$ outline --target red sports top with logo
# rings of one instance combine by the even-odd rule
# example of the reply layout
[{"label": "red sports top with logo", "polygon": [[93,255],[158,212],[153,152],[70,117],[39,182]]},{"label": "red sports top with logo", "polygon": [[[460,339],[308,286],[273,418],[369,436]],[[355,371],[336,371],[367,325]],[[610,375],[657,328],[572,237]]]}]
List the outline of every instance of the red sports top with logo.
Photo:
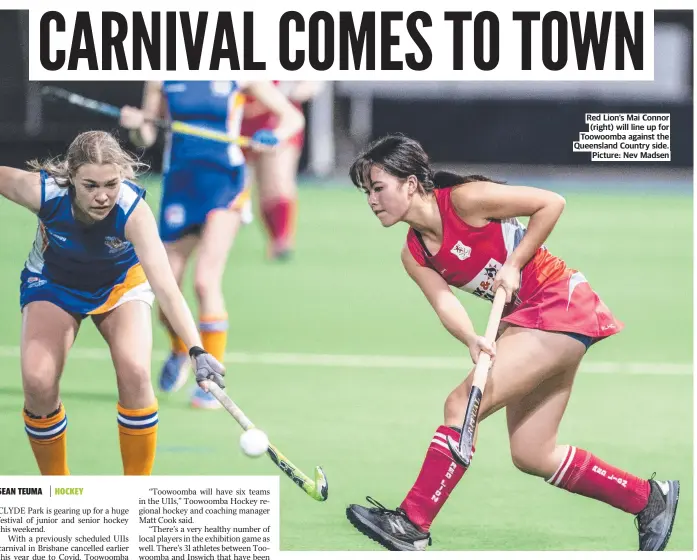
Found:
[{"label": "red sports top with logo", "polygon": [[[504,309],[503,322],[519,326],[549,331],[571,332],[599,339],[619,332],[624,326],[612,313],[593,290],[581,272],[568,268],[565,263],[542,246],[522,269],[520,288],[515,299]],[[410,228],[407,237],[407,246],[418,264],[432,268],[452,286],[488,300],[493,300],[493,282],[497,273],[520,242],[527,228],[516,218],[501,220],[491,220],[486,226],[474,227],[464,222],[458,215],[451,201],[451,188],[434,190],[443,225],[443,239],[441,247],[435,255],[431,255],[414,229]]]}]

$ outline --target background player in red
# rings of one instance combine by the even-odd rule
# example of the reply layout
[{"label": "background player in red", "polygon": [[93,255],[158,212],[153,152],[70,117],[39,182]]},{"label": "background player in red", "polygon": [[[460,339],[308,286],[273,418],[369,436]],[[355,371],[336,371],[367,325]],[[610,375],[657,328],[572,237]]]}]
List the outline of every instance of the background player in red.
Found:
[{"label": "background player in red", "polygon": [[[259,210],[269,237],[268,255],[273,259],[284,260],[291,255],[294,242],[295,222],[297,207],[297,180],[298,166],[304,143],[304,129],[283,142],[272,152],[255,152],[251,150],[244,150],[245,158],[250,172],[247,176],[249,185],[256,184]],[[278,117],[266,106],[252,95],[246,95],[244,113],[241,129],[242,136],[252,137],[258,130],[275,128]],[[276,85],[293,103],[298,109],[321,91],[322,82],[281,82],[275,81]]]},{"label": "background player in red", "polygon": [[[165,157],[159,230],[177,281],[181,285],[186,267],[195,253],[194,288],[198,302],[201,330],[204,348],[220,361],[224,361],[227,342],[228,316],[222,285],[227,259],[240,224],[244,201],[245,161],[239,146],[183,134],[169,134]],[[293,136],[304,127],[304,117],[269,81],[168,81],[162,82],[146,82],[142,108],[122,107],[121,124],[131,130],[131,138],[135,145],[153,146],[159,132],[146,118],[163,117],[238,136],[241,124],[243,100],[241,92],[248,92],[261,99],[276,117],[273,128],[257,130],[250,138],[253,150],[273,150],[281,142]],[[188,377],[189,367],[184,346],[165,320],[161,318],[171,338],[171,351],[161,370],[159,384],[161,391],[172,392],[182,387]],[[196,384],[191,402],[197,408],[217,408],[221,404],[211,395]]]},{"label": "background player in red", "polygon": [[[553,255],[543,245],[564,209],[565,199],[554,193],[534,188],[502,185],[480,176],[463,177],[450,173],[434,173],[422,147],[414,140],[398,135],[385,137],[371,144],[356,160],[349,171],[354,184],[365,192],[370,207],[385,228],[404,221],[410,227],[402,254],[404,268],[421,289],[447,330],[469,348],[473,362],[482,350],[495,357],[478,416],[482,420],[505,406],[512,460],[519,470],[543,478],[551,485],[601,501],[638,517],[639,550],[664,550],[670,535],[678,502],[679,482],[643,479],[616,468],[584,450],[557,442],[558,429],[569,399],[575,375],[588,346],[620,331],[623,327],[589,285],[584,276]],[[346,514],[357,529],[391,550],[424,550],[430,542],[430,525],[466,470],[453,459],[445,439],[450,435],[458,441],[472,380],[472,373],[446,398],[444,421],[433,437],[417,480],[397,510],[389,510],[370,497],[371,508],[351,504]],[[504,287],[508,301],[495,348],[477,335],[465,309],[449,287],[456,287],[491,301],[497,287]],[[517,216],[530,216],[527,229],[518,221]]]}]

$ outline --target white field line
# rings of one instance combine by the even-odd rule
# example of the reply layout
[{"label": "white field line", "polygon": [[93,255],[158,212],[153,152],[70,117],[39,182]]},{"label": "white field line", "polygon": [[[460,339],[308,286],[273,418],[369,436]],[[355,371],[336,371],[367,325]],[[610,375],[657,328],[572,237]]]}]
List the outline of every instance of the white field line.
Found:
[{"label": "white field line", "polygon": [[[428,357],[418,356],[408,357],[400,356],[278,353],[247,353],[234,352],[226,354],[226,364],[254,364],[283,366],[367,368],[380,369],[412,369],[425,371],[432,370],[465,370],[471,367],[468,358]],[[583,361],[580,369],[582,373],[616,374],[693,375],[693,364],[685,363],[651,362],[609,362]],[[70,351],[69,359],[88,360],[110,360],[110,354],[106,348],[75,348]],[[19,358],[19,348],[15,346],[0,346],[0,358]],[[166,352],[154,351],[154,359],[164,359]]]}]

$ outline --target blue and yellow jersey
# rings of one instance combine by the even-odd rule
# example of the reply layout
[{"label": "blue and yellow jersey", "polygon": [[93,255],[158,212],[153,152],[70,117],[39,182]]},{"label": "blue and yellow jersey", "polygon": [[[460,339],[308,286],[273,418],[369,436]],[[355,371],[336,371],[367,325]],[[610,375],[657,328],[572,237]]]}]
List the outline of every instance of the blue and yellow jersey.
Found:
[{"label": "blue and yellow jersey", "polygon": [[[234,136],[239,136],[243,113],[244,98],[236,81],[163,81],[162,91],[166,101],[171,119],[225,133]],[[208,139],[182,134],[172,134],[168,139],[165,157],[165,169],[172,169],[188,166],[192,163],[217,165],[227,169],[237,167],[244,164],[244,159],[241,149],[236,144],[227,144]]]},{"label": "blue and yellow jersey", "polygon": [[[163,241],[172,242],[188,234],[199,232],[210,212],[234,207],[244,188],[245,176],[244,156],[239,146],[233,143],[226,143],[179,133],[171,133],[167,139],[164,162],[163,192],[160,208],[160,234]],[[167,103],[171,119],[233,135],[239,136],[243,112],[244,98],[236,81],[165,81],[162,85],[162,91]]]},{"label": "blue and yellow jersey", "polygon": [[127,220],[145,194],[145,190],[130,181],[122,180],[115,206],[103,220],[90,225],[75,220],[72,207],[72,189],[58,184],[54,178],[41,171],[41,207],[38,213],[38,226],[36,236],[22,273],[21,305],[37,300],[48,300],[71,312],[83,314],[101,313],[113,307],[123,296],[137,287],[149,291],[149,285],[132,245],[125,237],[125,228]]}]

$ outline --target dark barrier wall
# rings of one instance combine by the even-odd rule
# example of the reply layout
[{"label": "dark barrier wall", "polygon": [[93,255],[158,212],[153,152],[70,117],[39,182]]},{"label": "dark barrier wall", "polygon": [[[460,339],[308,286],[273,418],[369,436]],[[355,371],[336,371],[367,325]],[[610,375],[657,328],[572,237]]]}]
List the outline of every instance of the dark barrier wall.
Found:
[{"label": "dark barrier wall", "polygon": [[[573,152],[573,142],[579,140],[579,132],[588,131],[584,113],[626,112],[639,113],[671,113],[671,161],[657,164],[649,163],[644,165],[669,165],[673,167],[691,167],[693,162],[693,110],[690,105],[646,104],[635,104],[589,101],[568,102],[532,101],[471,101],[464,103],[449,101],[417,101],[401,102],[379,99],[374,102],[373,117],[373,137],[394,132],[402,132],[419,139],[434,161],[550,165],[580,165],[590,163],[590,153]],[[639,161],[631,165],[642,165]]]},{"label": "dark barrier wall", "polygon": [[[693,163],[693,137],[692,78],[690,74],[689,98],[676,102],[632,102],[610,99],[582,99],[571,101],[560,98],[543,98],[527,99],[523,96],[504,98],[405,100],[377,98],[373,104],[372,136],[398,131],[413,135],[421,140],[436,161],[559,165],[590,164],[590,153],[573,153],[572,142],[578,139],[578,132],[588,130],[583,118],[586,112],[670,112],[672,162],[659,164],[689,168]],[[126,141],[126,136],[114,121],[62,103],[41,103],[37,93],[41,85],[27,82],[27,12],[0,11],[0,164],[20,165],[29,158],[60,154],[77,132],[93,128],[112,130]],[[143,82],[54,82],[52,83],[116,105],[140,105]],[[656,11],[655,22],[681,26],[689,32],[692,53],[692,12]],[[161,167],[162,145],[162,140],[145,155],[156,171]]]},{"label": "dark barrier wall", "polygon": [[[686,167],[693,166],[693,68],[694,44],[692,11],[655,11],[655,23],[665,39],[667,33],[687,37],[688,49],[683,51],[669,49],[676,44],[665,40],[655,50],[655,66],[681,65],[687,70],[681,78],[686,87],[681,99],[671,99],[663,86],[664,99],[654,90],[654,98],[627,91],[612,95],[609,87],[579,94],[578,98],[535,91],[532,86],[528,96],[521,93],[486,96],[468,96],[466,91],[459,97],[418,99],[396,89],[391,99],[384,92],[373,100],[372,137],[395,132],[402,132],[419,139],[436,162],[461,162],[554,165],[581,165],[590,163],[590,153],[573,152],[572,144],[579,139],[579,132],[589,131],[584,117],[586,113],[624,112],[639,113],[671,113],[671,161],[660,163],[636,163],[632,165]],[[654,75],[666,77],[664,73],[656,71]]]}]

